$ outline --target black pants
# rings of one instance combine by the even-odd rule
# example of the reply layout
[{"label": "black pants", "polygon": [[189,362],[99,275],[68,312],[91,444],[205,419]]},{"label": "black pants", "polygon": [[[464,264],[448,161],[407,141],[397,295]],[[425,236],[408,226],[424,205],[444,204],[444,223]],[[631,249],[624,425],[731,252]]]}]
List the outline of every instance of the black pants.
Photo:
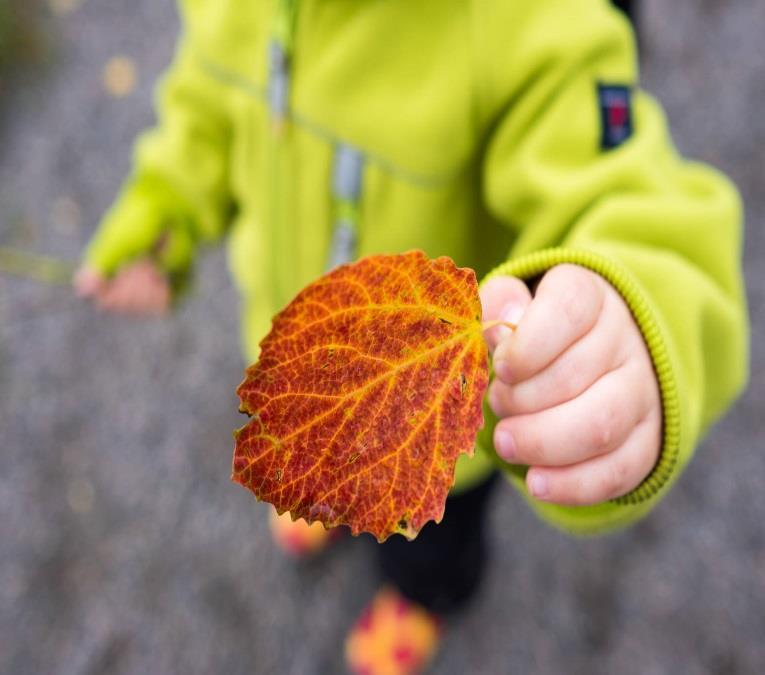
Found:
[{"label": "black pants", "polygon": [[482,483],[466,492],[447,499],[444,517],[440,524],[428,523],[421,531],[415,540],[410,542],[400,536],[393,536],[377,548],[383,579],[394,586],[406,597],[435,613],[444,614],[460,609],[469,601],[479,587],[487,562],[487,544],[485,534],[486,510],[498,478],[496,472]]}]

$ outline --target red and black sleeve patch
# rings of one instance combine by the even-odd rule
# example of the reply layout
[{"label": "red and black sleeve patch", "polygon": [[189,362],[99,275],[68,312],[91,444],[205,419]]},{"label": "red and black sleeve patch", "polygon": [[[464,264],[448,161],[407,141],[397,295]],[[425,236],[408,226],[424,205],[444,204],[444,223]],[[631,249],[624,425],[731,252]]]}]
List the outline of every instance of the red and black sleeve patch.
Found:
[{"label": "red and black sleeve patch", "polygon": [[601,139],[601,148],[607,150],[619,147],[631,137],[633,132],[632,101],[632,92],[630,86],[599,83],[598,88],[598,96],[602,130]]}]

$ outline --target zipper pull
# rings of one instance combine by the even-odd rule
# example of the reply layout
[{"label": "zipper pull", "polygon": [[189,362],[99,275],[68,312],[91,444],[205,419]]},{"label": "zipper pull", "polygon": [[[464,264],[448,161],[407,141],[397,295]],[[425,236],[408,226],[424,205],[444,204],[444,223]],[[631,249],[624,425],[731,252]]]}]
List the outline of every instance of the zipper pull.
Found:
[{"label": "zipper pull", "polygon": [[272,129],[276,135],[281,135],[286,125],[290,87],[289,56],[283,44],[278,39],[272,39],[269,46],[269,73],[268,100],[272,121]]},{"label": "zipper pull", "polygon": [[294,46],[296,20],[298,7],[297,0],[277,0],[277,5],[273,20],[271,39],[268,46],[269,69],[268,92],[268,102],[271,112],[273,129],[276,135],[281,135],[285,129],[287,120],[290,94],[292,58]]},{"label": "zipper pull", "polygon": [[337,146],[335,153],[332,188],[334,215],[334,224],[327,265],[328,270],[357,259],[359,208],[361,195],[364,164],[364,156],[355,148],[346,144]]}]

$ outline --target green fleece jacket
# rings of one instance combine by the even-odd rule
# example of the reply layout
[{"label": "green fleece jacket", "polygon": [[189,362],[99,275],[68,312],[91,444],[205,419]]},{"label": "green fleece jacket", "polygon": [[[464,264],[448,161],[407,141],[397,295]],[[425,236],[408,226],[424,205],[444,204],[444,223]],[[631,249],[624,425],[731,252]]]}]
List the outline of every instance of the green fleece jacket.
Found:
[{"label": "green fleece jacket", "polygon": [[[484,277],[506,273],[533,281],[557,263],[577,263],[600,273],[624,296],[644,336],[655,366],[663,401],[664,443],[658,463],[646,480],[626,497],[591,507],[565,507],[528,500],[544,520],[573,533],[594,533],[630,523],[648,512],[675,482],[702,435],[744,385],[747,368],[747,326],[740,268],[741,210],[736,191],[724,177],[707,167],[684,161],[675,153],[660,106],[639,88],[634,40],[626,20],[604,0],[300,0],[181,0],[185,28],[174,63],[159,88],[159,124],[136,143],[134,171],[87,250],[86,261],[108,275],[138,256],[153,255],[180,288],[199,245],[227,238],[230,267],[243,300],[243,342],[246,359],[253,361],[272,318],[299,289],[322,274],[344,235],[352,255],[422,249],[431,256],[446,255]],[[471,485],[499,462],[491,446],[492,419],[479,438],[477,458],[459,462],[455,490]],[[522,493],[524,468],[503,466]]]}]

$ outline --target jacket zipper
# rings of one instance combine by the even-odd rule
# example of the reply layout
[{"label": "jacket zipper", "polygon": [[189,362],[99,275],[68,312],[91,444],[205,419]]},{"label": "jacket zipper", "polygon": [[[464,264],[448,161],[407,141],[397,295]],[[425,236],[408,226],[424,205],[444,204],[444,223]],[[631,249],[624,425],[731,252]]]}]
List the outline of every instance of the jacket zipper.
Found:
[{"label": "jacket zipper", "polygon": [[[277,0],[268,49],[268,61],[269,67],[267,97],[270,115],[270,150],[269,170],[271,217],[274,240],[274,253],[271,264],[277,263],[278,254],[285,250],[284,244],[288,243],[286,229],[290,224],[285,217],[284,208],[289,196],[283,192],[288,187],[281,182],[285,175],[289,178],[290,167],[285,147],[290,125],[290,95],[295,44],[295,32],[298,10],[298,0]],[[364,162],[363,154],[349,144],[341,143],[336,145],[333,163],[332,196],[333,225],[326,265],[327,270],[352,261],[357,258],[359,209]],[[282,273],[274,268],[274,277],[279,298],[286,299],[286,291]],[[293,237],[294,246],[300,247],[299,237]]]},{"label": "jacket zipper", "polygon": [[284,133],[288,115],[291,80],[291,71],[294,48],[294,38],[298,7],[297,0],[277,0],[277,6],[273,21],[268,50],[269,75],[268,82],[268,100],[271,116],[271,126],[273,134],[278,137]]},{"label": "jacket zipper", "polygon": [[[294,51],[294,38],[297,13],[297,0],[277,0],[272,22],[271,33],[268,45],[268,77],[266,95],[270,118],[267,138],[268,172],[268,214],[271,237],[272,253],[269,261],[263,261],[271,266],[271,276],[275,296],[278,300],[278,308],[289,300],[291,290],[286,269],[287,261],[282,259],[289,243],[298,248],[301,243],[293,230],[292,219],[285,213],[289,200],[289,183],[292,172],[289,160],[289,149],[286,142],[289,131],[289,107]],[[301,259],[298,251],[292,251],[295,260]]]},{"label": "jacket zipper", "polygon": [[357,258],[359,233],[358,228],[363,174],[365,158],[359,150],[348,144],[339,144],[335,151],[332,186],[333,218],[333,228],[327,260],[326,269],[330,270],[340,265],[351,262]]}]

